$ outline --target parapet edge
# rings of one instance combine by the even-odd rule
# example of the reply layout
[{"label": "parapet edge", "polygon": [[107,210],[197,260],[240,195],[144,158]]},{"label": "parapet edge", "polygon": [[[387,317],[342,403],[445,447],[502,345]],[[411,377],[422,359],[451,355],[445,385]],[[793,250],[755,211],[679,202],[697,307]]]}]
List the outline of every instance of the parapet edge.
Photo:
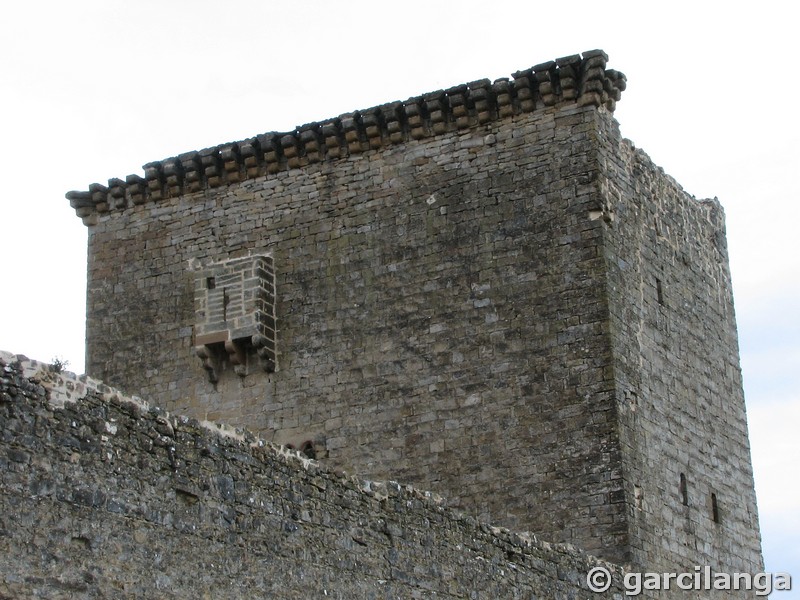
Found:
[{"label": "parapet edge", "polygon": [[93,182],[87,191],[70,191],[65,196],[87,226],[94,224],[97,214],[227,185],[325,161],[338,159],[391,145],[461,130],[545,108],[570,103],[585,106],[604,107],[612,112],[626,87],[625,74],[606,67],[608,56],[601,50],[591,50],[536,65],[495,81],[483,79],[414,97],[344,114],[334,118],[299,126],[293,132],[270,132],[247,139],[190,152],[144,165],[144,177],[132,173],[124,179],[111,178],[106,185]]}]

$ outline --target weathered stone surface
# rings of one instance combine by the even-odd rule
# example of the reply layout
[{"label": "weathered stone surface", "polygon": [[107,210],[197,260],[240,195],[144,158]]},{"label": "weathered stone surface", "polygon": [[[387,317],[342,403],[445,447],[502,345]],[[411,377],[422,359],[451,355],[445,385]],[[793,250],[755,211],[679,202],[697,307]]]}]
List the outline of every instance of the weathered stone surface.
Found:
[{"label": "weathered stone surface", "polygon": [[[697,201],[628,142],[621,142],[614,123],[599,121],[599,131],[615,143],[599,148],[605,166],[601,188],[614,221],[605,231],[609,299],[619,431],[627,498],[634,499],[638,487],[641,507],[630,511],[632,561],[661,570],[691,570],[695,565],[722,564],[752,572],[761,569],[760,538],[740,368],[723,210],[717,199]],[[719,503],[716,523],[711,495]],[[681,492],[681,479],[685,481],[686,492]]]},{"label": "weathered stone surface", "polygon": [[[482,80],[298,128],[295,133],[266,135],[147,165],[144,178],[127,178],[137,195],[127,205],[120,201],[121,180],[68,195],[89,226],[88,372],[180,414],[247,427],[264,437],[372,479],[397,479],[447,496],[448,505],[485,520],[575,545],[612,561],[671,571],[706,563],[721,569],[758,571],[761,559],[722,216],[715,202],[695,200],[620,136],[611,111],[626,83],[622,74],[606,68],[606,54],[597,50],[544,63],[492,84]],[[260,365],[258,353],[246,343],[220,352],[211,383],[194,351],[204,322],[195,309],[196,266],[269,256],[274,274],[274,373]]]},{"label": "weathered stone surface", "polygon": [[169,414],[89,380],[81,381],[34,362],[0,353],[0,515],[0,598],[309,598],[575,598],[588,595],[585,576],[593,566],[606,566],[617,579],[609,592],[592,597],[619,598],[622,571],[566,545],[555,545],[488,525],[447,509],[433,495],[393,482],[374,482],[335,474],[323,466],[245,432],[226,429]]},{"label": "weathered stone surface", "polygon": [[[605,263],[600,246],[603,224],[586,216],[598,205],[597,167],[590,135],[595,109],[571,106],[538,111],[458,134],[431,137],[383,151],[307,167],[107,214],[90,228],[88,372],[183,414],[250,428],[271,439],[298,447],[308,441],[320,444],[329,463],[378,479],[392,478],[446,494],[452,506],[518,529],[529,529],[557,541],[572,542],[619,560],[626,559],[625,503],[608,501],[622,486],[622,472],[607,467],[620,461],[614,421],[611,345],[606,333]],[[245,368],[222,364],[216,385],[209,382],[194,349],[203,325],[194,305],[195,263],[222,263],[252,254],[272,256],[275,272],[277,373],[265,373],[254,354]]]}]

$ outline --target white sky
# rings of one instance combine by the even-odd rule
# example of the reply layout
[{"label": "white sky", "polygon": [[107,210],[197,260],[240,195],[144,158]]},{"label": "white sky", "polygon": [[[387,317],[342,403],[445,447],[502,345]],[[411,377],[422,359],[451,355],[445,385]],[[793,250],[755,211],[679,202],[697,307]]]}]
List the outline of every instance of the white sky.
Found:
[{"label": "white sky", "polygon": [[[34,1],[5,3],[0,20],[0,140],[2,279],[0,286],[0,348],[46,361],[58,356],[70,362],[69,370],[83,371],[86,230],[63,197],[65,192],[141,171],[143,163],[265,132],[291,130],[297,125],[485,77],[495,79],[546,60],[600,47],[610,55],[609,66],[625,73],[629,82],[615,113],[624,134],[698,198],[718,196],[725,206],[765,557],[768,570],[792,572],[800,590],[800,481],[798,475],[800,408],[800,283],[794,217],[800,161],[800,84],[795,57],[798,14],[791,2],[590,2],[473,2],[301,2],[170,0]],[[779,598],[800,597],[795,591],[775,594]]]}]

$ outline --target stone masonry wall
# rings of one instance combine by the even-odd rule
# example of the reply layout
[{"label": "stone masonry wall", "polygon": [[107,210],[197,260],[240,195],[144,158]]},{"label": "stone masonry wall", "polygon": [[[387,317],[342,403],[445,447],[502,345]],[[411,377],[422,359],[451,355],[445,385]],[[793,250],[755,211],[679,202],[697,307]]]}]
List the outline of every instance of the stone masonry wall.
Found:
[{"label": "stone masonry wall", "polygon": [[717,202],[697,202],[620,136],[611,113],[626,83],[623,75],[607,68],[604,53],[594,51],[538,65],[493,83],[483,80],[303,126],[287,134],[269,134],[145,165],[145,174],[67,194],[89,229],[87,372],[190,417],[247,426],[267,440],[294,446],[336,468],[345,467],[371,479],[395,479],[443,494],[452,506],[479,518],[580,547],[611,561],[675,571],[706,563],[721,569],[759,570],[761,559],[722,215]]},{"label": "stone masonry wall", "polygon": [[741,377],[723,211],[717,199],[698,201],[688,195],[641,151],[621,139],[616,124],[599,119],[606,210],[614,216],[604,232],[609,273],[609,302],[613,337],[622,452],[631,527],[632,562],[666,571],[680,571],[707,564],[721,571],[759,572],[763,565]]},{"label": "stone masonry wall", "polygon": [[585,574],[594,566],[607,566],[617,581],[606,594],[592,594],[592,598],[620,598],[620,570],[567,546],[555,545],[488,526],[446,509],[432,496],[392,482],[375,483],[336,473],[295,453],[260,440],[249,433],[171,415],[89,379],[56,372],[45,365],[0,352],[0,598],[285,598],[542,598],[563,599],[589,596]]},{"label": "stone masonry wall", "polygon": [[[393,478],[442,493],[454,507],[510,527],[533,530],[555,541],[569,541],[609,559],[625,561],[627,544],[615,419],[603,256],[599,247],[602,222],[589,217],[600,205],[594,133],[596,106],[571,102],[350,156],[207,189],[97,213],[89,228],[88,373],[184,414],[251,428],[272,441],[314,448],[316,457],[375,479]],[[223,362],[216,384],[211,384],[195,351],[198,318],[193,302],[195,279],[207,265],[250,255],[270,255],[275,273],[276,371],[266,373],[253,353],[241,376]]]}]

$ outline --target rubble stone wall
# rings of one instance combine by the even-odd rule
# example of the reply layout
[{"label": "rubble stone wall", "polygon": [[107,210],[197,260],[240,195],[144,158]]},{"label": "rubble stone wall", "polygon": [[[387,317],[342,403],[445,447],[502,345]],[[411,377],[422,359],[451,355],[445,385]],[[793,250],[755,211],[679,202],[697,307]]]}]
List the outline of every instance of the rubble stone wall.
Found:
[{"label": "rubble stone wall", "polygon": [[0,353],[0,598],[302,598],[571,598],[587,596],[586,575],[592,567],[606,566],[617,580],[608,592],[591,597],[619,598],[621,570],[565,545],[556,545],[493,527],[446,509],[436,497],[393,482],[375,483],[332,471],[296,453],[256,438],[252,434],[172,415],[87,378],[77,378],[24,358]]}]

